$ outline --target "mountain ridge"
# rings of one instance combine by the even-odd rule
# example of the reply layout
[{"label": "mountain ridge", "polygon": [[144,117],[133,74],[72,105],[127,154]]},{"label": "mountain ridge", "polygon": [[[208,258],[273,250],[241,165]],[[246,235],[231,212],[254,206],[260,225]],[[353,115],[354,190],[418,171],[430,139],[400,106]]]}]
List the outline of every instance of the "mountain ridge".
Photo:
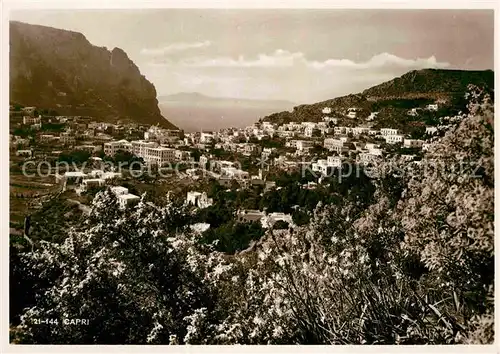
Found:
[{"label": "mountain ridge", "polygon": [[264,117],[259,121],[271,121],[279,124],[291,122],[316,121],[321,121],[323,115],[320,110],[325,107],[332,107],[332,115],[344,116],[346,111],[350,107],[356,107],[360,109],[360,117],[365,118],[372,112],[376,110],[381,106],[391,106],[391,101],[402,103],[438,101],[448,104],[460,101],[467,90],[467,85],[472,84],[486,88],[493,98],[494,90],[494,72],[490,70],[467,70],[445,69],[422,69],[409,71],[403,75],[366,89],[361,92],[338,97],[310,104],[303,104],[294,107],[292,112],[277,112]]}]

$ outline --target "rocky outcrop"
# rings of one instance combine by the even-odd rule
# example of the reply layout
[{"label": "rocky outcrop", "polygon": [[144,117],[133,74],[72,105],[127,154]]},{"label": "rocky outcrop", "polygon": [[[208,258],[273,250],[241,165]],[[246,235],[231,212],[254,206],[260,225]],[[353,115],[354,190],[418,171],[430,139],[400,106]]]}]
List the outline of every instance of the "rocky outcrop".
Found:
[{"label": "rocky outcrop", "polygon": [[127,119],[144,124],[159,124],[167,128],[174,128],[172,124],[161,115],[154,86],[142,75],[137,67],[122,49],[116,48],[110,51],[106,48],[92,45],[81,33],[48,27],[17,22],[10,22],[10,101],[25,105],[54,109],[61,114],[86,115],[109,121]]}]

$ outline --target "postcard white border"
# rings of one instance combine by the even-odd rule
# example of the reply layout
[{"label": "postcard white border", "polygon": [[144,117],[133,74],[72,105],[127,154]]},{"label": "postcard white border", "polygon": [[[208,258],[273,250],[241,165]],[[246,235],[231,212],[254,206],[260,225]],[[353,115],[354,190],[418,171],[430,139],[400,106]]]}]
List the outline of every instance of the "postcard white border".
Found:
[{"label": "postcard white border", "polygon": [[[356,0],[327,1],[315,0],[296,0],[292,1],[266,0],[226,1],[180,0],[163,1],[159,0],[123,0],[88,0],[82,1],[60,0],[17,0],[2,0],[0,13],[2,20],[1,26],[2,64],[1,108],[2,116],[0,120],[2,135],[1,161],[9,161],[8,118],[9,101],[8,97],[9,49],[9,11],[25,9],[129,9],[152,8],[240,8],[248,9],[267,8],[284,9],[288,8],[309,9],[438,9],[495,9],[495,60],[499,58],[499,4],[495,1],[470,1],[460,0],[454,1],[432,0],[411,1],[383,0],[368,1]],[[326,346],[150,346],[118,345],[114,346],[98,345],[58,345],[10,345],[8,333],[9,301],[8,283],[9,269],[8,257],[9,227],[9,168],[4,168],[0,170],[2,185],[0,199],[2,201],[1,224],[4,230],[1,249],[1,272],[2,278],[1,287],[1,353],[34,353],[105,352],[124,353],[147,352],[196,353],[200,352],[221,354],[226,352],[255,353],[285,353],[300,352],[323,353],[352,353],[371,352],[390,353],[394,352],[417,353],[427,352],[432,353],[498,353],[498,339],[495,340],[495,344],[486,346]],[[500,326],[498,322],[500,309],[495,306],[495,332],[499,333]],[[495,156],[498,156],[499,145],[495,137]],[[495,179],[499,181],[500,173],[498,167],[495,171]],[[498,75],[495,69],[495,87],[498,87]],[[495,260],[495,271],[499,269],[498,256]],[[495,246],[497,250],[500,242],[495,236]],[[497,271],[494,278],[498,284],[499,276]],[[498,111],[499,104],[497,99],[494,110]],[[495,199],[499,200],[499,192],[495,191]],[[495,204],[495,211],[499,213],[500,207]],[[498,286],[494,296],[498,298]],[[498,224],[495,219],[495,229]],[[495,127],[500,124],[495,122]]]}]

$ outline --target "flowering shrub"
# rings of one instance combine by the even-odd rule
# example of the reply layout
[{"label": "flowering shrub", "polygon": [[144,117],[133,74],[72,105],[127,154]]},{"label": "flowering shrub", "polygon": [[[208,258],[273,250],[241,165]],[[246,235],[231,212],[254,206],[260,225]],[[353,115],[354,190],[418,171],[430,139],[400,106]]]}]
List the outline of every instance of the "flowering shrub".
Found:
[{"label": "flowering shrub", "polygon": [[[183,215],[183,211],[168,207],[161,208],[142,202],[133,210],[126,212],[119,211],[114,204],[116,200],[110,192],[104,192],[97,195],[92,206],[91,214],[82,228],[69,230],[68,238],[61,245],[43,241],[40,249],[26,255],[24,259],[26,269],[37,274],[52,285],[39,293],[37,304],[24,313],[20,327],[24,331],[24,342],[47,343],[168,343],[171,336],[181,339],[189,336],[189,327],[180,325],[188,317],[198,313],[202,308],[209,312],[213,303],[210,291],[211,279],[217,276],[217,268],[222,263],[217,253],[211,253],[208,247],[203,248],[185,229],[175,227],[177,216]],[[89,319],[92,323],[85,327],[37,325],[35,318],[54,318],[61,322],[69,316],[73,318]]]},{"label": "flowering shrub", "polygon": [[494,190],[492,105],[484,103],[476,109],[454,129],[450,130],[439,142],[435,143],[431,151],[425,157],[425,162],[439,161],[434,167],[416,176],[409,182],[405,197],[399,204],[402,216],[402,223],[405,234],[405,243],[409,250],[419,253],[422,260],[429,269],[435,271],[443,282],[450,282],[463,290],[486,291],[493,278],[494,235],[493,228],[493,206]]}]

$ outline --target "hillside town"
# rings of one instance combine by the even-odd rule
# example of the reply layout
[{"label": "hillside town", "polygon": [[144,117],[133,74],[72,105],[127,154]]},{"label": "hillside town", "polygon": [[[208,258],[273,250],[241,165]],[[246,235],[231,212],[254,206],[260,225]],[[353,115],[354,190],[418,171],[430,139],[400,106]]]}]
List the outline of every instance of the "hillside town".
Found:
[{"label": "hillside town", "polygon": [[[11,129],[10,140],[11,152],[18,164],[30,161],[34,165],[43,161],[54,167],[49,174],[56,188],[62,192],[70,191],[78,196],[110,186],[117,197],[121,208],[136,204],[140,201],[141,197],[132,193],[125,187],[119,185],[119,180],[130,180],[130,171],[123,171],[120,165],[107,163],[119,155],[126,156],[124,166],[133,158],[140,170],[153,168],[159,173],[168,169],[174,173],[148,183],[162,183],[176,177],[188,184],[190,189],[184,197],[186,204],[196,208],[207,208],[215,202],[197,187],[206,180],[214,181],[224,188],[250,189],[260,186],[263,194],[276,188],[276,174],[299,172],[304,176],[308,173],[314,177],[301,185],[304,190],[315,190],[327,177],[338,176],[344,164],[351,164],[359,167],[375,165],[396,154],[400,155],[407,161],[418,161],[423,152],[427,149],[431,140],[438,132],[439,126],[427,126],[418,139],[397,129],[389,127],[375,129],[372,122],[379,112],[371,112],[362,125],[348,124],[356,117],[357,107],[348,108],[343,115],[335,114],[331,107],[323,107],[319,113],[321,122],[292,122],[280,125],[267,121],[260,121],[243,129],[226,128],[216,132],[201,131],[192,133],[127,122],[104,123],[90,117],[41,114],[38,107],[11,107]],[[240,222],[259,222],[264,228],[278,220],[293,224],[290,214],[272,212],[267,214],[265,210],[238,210],[234,211],[234,219]],[[418,115],[421,110],[437,112],[438,104],[430,104],[422,108],[409,109],[407,115]],[[84,156],[82,160],[67,158],[72,154]],[[73,164],[61,167],[64,160]],[[242,158],[247,162],[244,168],[241,163]]]}]

